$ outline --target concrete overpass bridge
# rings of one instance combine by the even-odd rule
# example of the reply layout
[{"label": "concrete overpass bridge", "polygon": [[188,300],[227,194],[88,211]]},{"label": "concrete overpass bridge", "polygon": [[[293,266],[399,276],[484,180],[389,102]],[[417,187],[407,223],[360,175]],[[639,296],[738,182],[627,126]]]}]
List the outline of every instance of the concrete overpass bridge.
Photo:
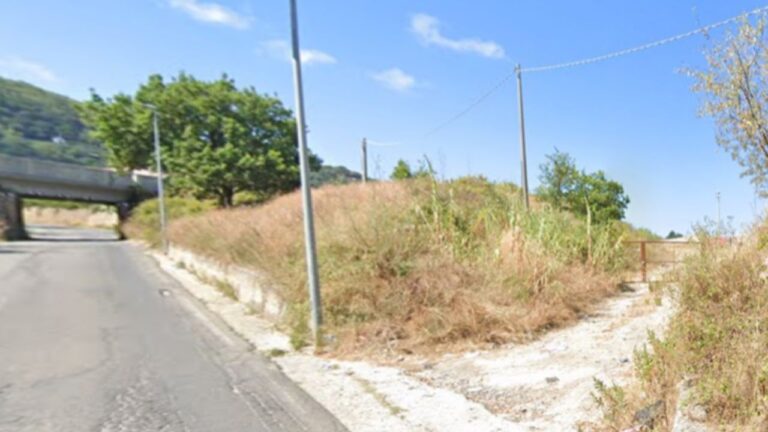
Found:
[{"label": "concrete overpass bridge", "polygon": [[112,169],[98,168],[28,158],[0,155],[0,230],[0,236],[9,239],[21,239],[27,237],[24,227],[23,212],[23,198],[32,198],[56,199],[113,205],[117,207],[118,215],[121,220],[126,218],[130,209],[142,200],[157,195],[157,178],[153,175],[132,173],[121,174]]}]

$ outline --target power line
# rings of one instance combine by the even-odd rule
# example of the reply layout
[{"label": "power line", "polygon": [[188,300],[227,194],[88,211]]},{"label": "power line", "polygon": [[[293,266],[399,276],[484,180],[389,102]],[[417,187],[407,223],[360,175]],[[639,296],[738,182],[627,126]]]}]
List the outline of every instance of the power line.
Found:
[{"label": "power line", "polygon": [[508,81],[515,76],[514,72],[507,75],[467,107],[436,127],[432,129],[424,135],[424,138],[428,137],[443,129],[447,126],[459,119],[471,111],[476,107],[482,103],[489,97],[501,88]]},{"label": "power line", "polygon": [[562,63],[533,67],[527,68],[523,68],[521,72],[540,72],[573,67],[600,62],[618,57],[635,53],[658,47],[690,37],[699,34],[708,32],[712,30],[734,22],[744,17],[754,15],[763,12],[768,11],[768,6],[764,6],[748,12],[711,24],[687,32],[638,46],[594,57]]},{"label": "power line", "polygon": [[[530,73],[542,72],[573,67],[595,63],[626,55],[632,54],[674,42],[699,34],[706,33],[712,30],[734,22],[743,17],[749,16],[768,11],[768,6],[764,6],[753,10],[715,23],[700,27],[694,30],[638,46],[594,57],[562,63],[526,68],[521,69],[521,72]],[[429,131],[422,138],[426,138],[438,132],[466,115],[496,92],[515,76],[515,71],[504,77],[492,87],[464,109]]]}]

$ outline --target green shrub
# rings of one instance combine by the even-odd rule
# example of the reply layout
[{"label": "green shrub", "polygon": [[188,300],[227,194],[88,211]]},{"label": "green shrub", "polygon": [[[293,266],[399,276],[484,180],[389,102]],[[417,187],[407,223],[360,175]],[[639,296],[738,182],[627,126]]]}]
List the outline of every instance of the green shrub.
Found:
[{"label": "green shrub", "polygon": [[[160,243],[160,228],[159,207],[157,199],[151,199],[143,202],[133,210],[128,222],[123,228],[123,232],[129,237],[141,239],[148,242],[151,246],[158,246]],[[189,198],[171,197],[165,199],[167,221],[170,222],[184,217],[196,215],[215,208],[214,203],[207,201],[201,201]]]}]

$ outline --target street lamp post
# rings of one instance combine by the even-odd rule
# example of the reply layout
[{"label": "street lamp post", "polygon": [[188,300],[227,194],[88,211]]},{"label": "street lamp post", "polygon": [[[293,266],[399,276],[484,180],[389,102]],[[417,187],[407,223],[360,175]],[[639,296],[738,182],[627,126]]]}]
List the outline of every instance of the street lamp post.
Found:
[{"label": "street lamp post", "polygon": [[164,184],[162,167],[160,143],[160,138],[158,120],[158,111],[156,106],[149,104],[144,105],[152,111],[153,115],[154,154],[155,154],[157,178],[158,198],[159,216],[160,222],[161,244],[162,250],[164,254],[168,254],[167,224],[164,194]]},{"label": "street lamp post", "polygon": [[300,161],[301,189],[304,217],[305,249],[311,310],[311,324],[315,345],[319,345],[320,329],[322,318],[319,277],[317,265],[312,199],[309,181],[309,167],[304,106],[300,51],[299,44],[298,24],[296,0],[290,0],[290,12],[292,43],[292,58],[294,77],[296,122]]}]

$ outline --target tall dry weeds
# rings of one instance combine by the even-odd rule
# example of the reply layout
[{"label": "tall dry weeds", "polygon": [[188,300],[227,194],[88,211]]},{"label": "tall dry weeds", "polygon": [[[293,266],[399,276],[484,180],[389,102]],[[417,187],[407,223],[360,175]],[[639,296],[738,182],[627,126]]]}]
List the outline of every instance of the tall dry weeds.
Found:
[{"label": "tall dry weeds", "polygon": [[[429,180],[322,187],[314,192],[318,253],[327,331],[338,336],[337,352],[400,351],[451,349],[469,345],[483,346],[530,338],[542,331],[571,321],[616,289],[612,273],[620,264],[622,254],[615,233],[609,228],[593,229],[593,252],[588,260],[586,223],[570,215],[545,209],[527,213],[518,208],[516,191],[511,186],[495,185],[481,179],[473,178],[444,183]],[[258,207],[214,211],[174,221],[170,229],[171,241],[181,247],[226,262],[256,269],[268,276],[292,307],[288,322],[296,331],[306,330],[306,287],[300,195],[288,194]]]},{"label": "tall dry weeds", "polygon": [[[670,430],[676,411],[679,385],[684,381],[694,384],[688,400],[682,401],[686,406],[699,405],[706,411],[707,422],[725,430],[768,431],[768,289],[765,244],[761,239],[762,227],[744,236],[746,243],[733,245],[703,230],[698,233],[702,246],[699,253],[689,255],[683,268],[675,274],[678,283],[673,293],[678,301],[677,309],[664,336],[650,335],[648,346],[635,352],[635,368],[640,379],[638,385],[631,389],[636,408],[662,400],[666,409],[655,430]],[[621,430],[631,425],[631,415],[618,422],[609,422],[609,430]]]}]

